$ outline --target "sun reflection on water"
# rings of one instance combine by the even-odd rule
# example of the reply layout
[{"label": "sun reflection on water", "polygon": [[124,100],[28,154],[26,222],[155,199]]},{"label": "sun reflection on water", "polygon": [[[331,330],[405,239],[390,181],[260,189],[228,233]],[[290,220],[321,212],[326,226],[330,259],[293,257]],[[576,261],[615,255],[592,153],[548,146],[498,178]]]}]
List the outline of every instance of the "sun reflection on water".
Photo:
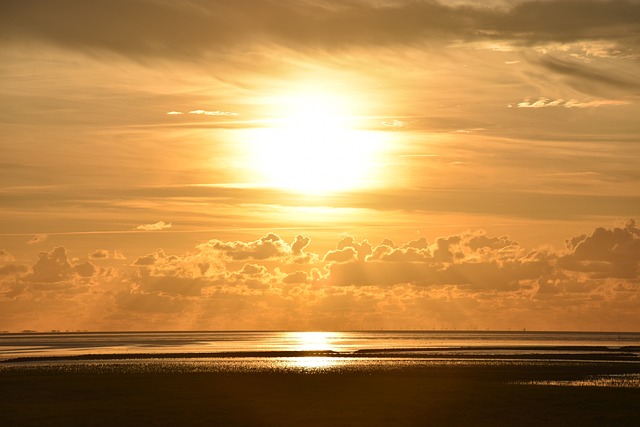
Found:
[{"label": "sun reflection on water", "polygon": [[339,333],[331,332],[294,332],[290,334],[293,341],[294,350],[299,351],[320,351],[335,350],[335,343],[338,337]]},{"label": "sun reflection on water", "polygon": [[[307,353],[310,352],[331,352],[339,350],[340,333],[334,332],[316,332],[293,332],[289,333],[293,350]],[[301,369],[308,371],[321,371],[337,367],[341,361],[339,358],[327,356],[310,354],[305,354],[298,357],[287,359],[282,364],[290,368]]]},{"label": "sun reflection on water", "polygon": [[323,371],[336,368],[345,362],[336,358],[328,357],[298,357],[285,360],[284,361],[283,365],[292,368],[300,368],[306,371]]}]

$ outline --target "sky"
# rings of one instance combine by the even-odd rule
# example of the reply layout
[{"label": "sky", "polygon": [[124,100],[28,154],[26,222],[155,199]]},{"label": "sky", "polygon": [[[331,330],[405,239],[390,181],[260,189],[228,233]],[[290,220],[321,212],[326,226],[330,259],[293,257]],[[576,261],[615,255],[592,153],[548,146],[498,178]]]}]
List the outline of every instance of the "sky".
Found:
[{"label": "sky", "polygon": [[446,329],[640,331],[640,36],[640,1],[632,0],[424,0],[0,0],[0,330],[275,330]]}]

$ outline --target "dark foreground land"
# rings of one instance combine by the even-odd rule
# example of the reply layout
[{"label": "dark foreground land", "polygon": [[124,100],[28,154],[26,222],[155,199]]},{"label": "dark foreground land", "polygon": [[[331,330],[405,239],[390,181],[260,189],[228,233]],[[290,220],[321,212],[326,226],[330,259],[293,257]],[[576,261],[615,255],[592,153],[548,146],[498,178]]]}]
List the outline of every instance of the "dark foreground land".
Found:
[{"label": "dark foreground land", "polygon": [[640,388],[578,387],[520,384],[516,382],[544,380],[574,380],[605,374],[639,373],[638,364],[619,362],[549,364],[490,364],[434,365],[397,369],[375,369],[309,372],[268,370],[241,371],[182,371],[155,369],[147,371],[124,367],[98,369],[81,364],[72,368],[20,366],[0,369],[0,426],[364,426],[640,426]]}]

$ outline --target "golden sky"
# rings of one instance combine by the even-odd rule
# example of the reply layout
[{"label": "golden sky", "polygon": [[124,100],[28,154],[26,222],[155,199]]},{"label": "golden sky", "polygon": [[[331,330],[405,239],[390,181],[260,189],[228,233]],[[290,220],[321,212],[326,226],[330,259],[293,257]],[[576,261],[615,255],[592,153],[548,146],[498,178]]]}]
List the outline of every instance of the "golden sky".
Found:
[{"label": "golden sky", "polygon": [[640,138],[640,1],[630,0],[439,0],[92,0],[0,0],[0,330],[286,329],[295,330],[401,329],[485,329],[640,330]]}]

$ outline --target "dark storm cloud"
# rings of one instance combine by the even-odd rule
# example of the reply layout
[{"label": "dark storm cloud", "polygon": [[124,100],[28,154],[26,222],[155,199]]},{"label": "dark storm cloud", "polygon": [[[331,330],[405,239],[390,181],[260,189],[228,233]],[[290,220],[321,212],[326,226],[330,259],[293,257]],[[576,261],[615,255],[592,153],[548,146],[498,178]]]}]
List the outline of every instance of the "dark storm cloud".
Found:
[{"label": "dark storm cloud", "polygon": [[607,1],[587,0],[527,1],[510,8],[501,8],[472,5],[447,5],[432,1],[408,1],[388,3],[339,0],[314,3],[288,0],[261,0],[245,1],[229,0],[178,2],[131,0],[96,0],[89,2],[80,0],[34,1],[4,0],[0,5],[0,38],[6,40],[36,39],[87,52],[106,51],[130,56],[191,57],[208,52],[239,53],[233,49],[238,44],[278,44],[294,48],[340,48],[356,46],[385,45],[427,42],[431,40],[466,40],[499,39],[528,44],[552,41],[565,42],[588,39],[623,41],[631,45],[637,40],[640,27],[640,3],[636,1],[611,0]]}]

